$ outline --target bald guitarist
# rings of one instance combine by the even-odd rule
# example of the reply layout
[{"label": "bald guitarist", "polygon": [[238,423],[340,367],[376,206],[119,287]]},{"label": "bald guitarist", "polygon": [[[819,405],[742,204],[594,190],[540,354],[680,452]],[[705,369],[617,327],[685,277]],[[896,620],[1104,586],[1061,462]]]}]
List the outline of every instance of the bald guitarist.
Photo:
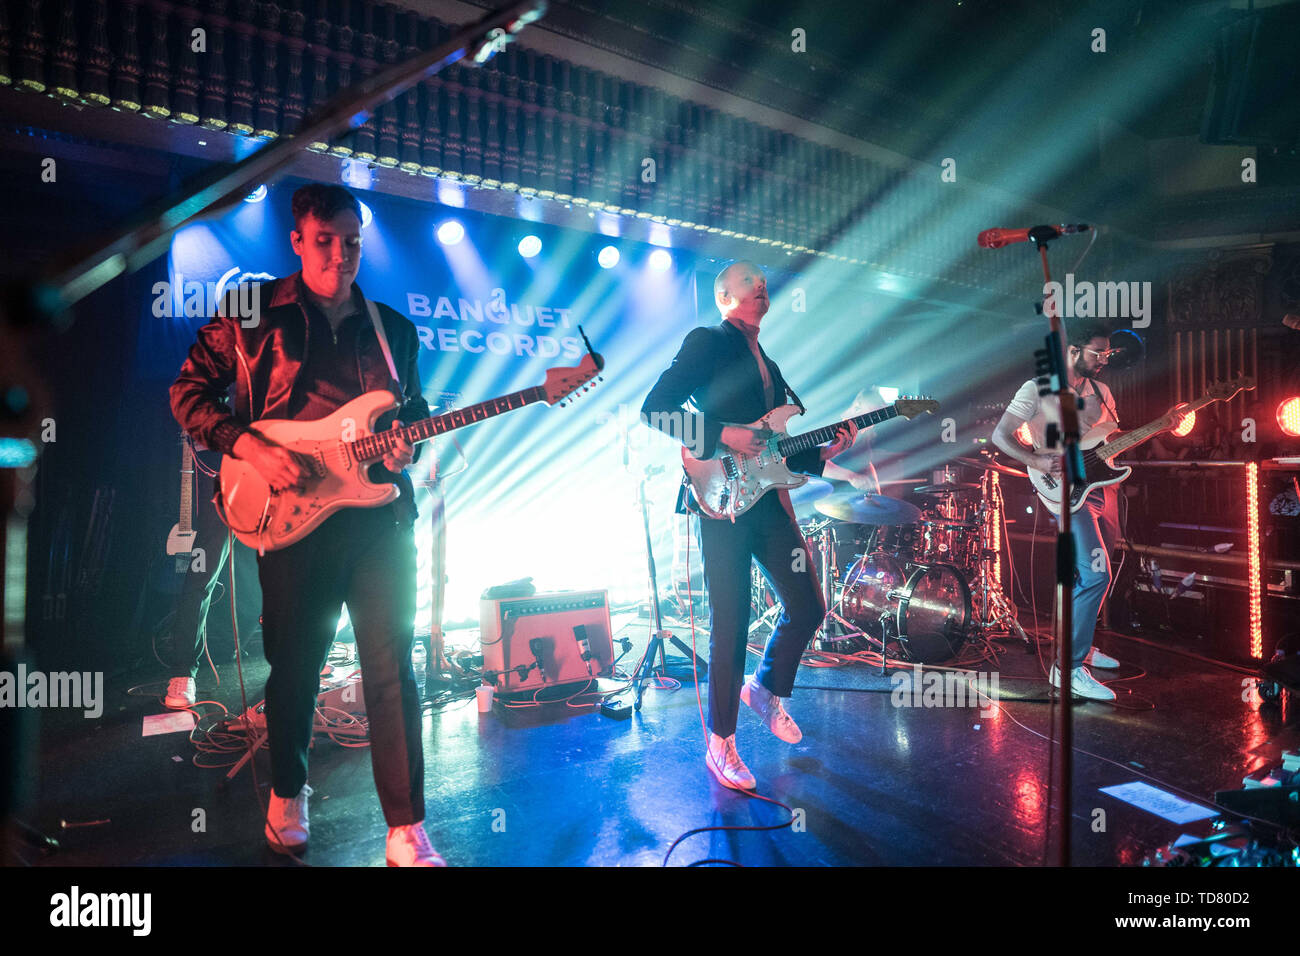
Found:
[{"label": "bald guitarist", "polygon": [[[709,682],[709,739],[705,764],[724,787],[752,791],[757,783],[737,752],[735,737],[740,702],[750,706],[769,730],[787,743],[798,743],[803,734],[784,708],[782,699],[790,697],[802,654],[825,615],[819,584],[792,512],[787,492],[766,494],[733,520],[700,515],[699,531],[705,578],[712,610]],[[694,328],[643,403],[642,419],[675,438],[697,459],[711,459],[727,450],[755,456],[764,448],[764,436],[752,428],[726,423],[755,421],[784,403],[789,390],[779,369],[758,344],[759,327],[769,305],[765,276],[755,264],[739,260],[720,272],[714,282],[714,300],[723,320],[718,326]],[[751,581],[750,569],[754,559],[772,584],[784,608],[754,676],[745,678]],[[858,429],[849,421],[830,445],[810,447],[784,460],[790,470],[819,476],[827,460],[851,446]],[[689,400],[699,412],[683,409]]]}]

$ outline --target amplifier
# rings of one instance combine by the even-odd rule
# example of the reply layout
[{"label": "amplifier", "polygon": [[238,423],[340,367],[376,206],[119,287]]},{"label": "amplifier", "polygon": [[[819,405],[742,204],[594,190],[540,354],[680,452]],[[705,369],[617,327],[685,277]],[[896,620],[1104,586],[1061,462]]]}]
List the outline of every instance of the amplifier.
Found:
[{"label": "amplifier", "polygon": [[479,606],[485,683],[491,683],[498,693],[511,693],[570,683],[612,674],[614,657],[607,591],[561,592],[495,600],[482,599]]}]

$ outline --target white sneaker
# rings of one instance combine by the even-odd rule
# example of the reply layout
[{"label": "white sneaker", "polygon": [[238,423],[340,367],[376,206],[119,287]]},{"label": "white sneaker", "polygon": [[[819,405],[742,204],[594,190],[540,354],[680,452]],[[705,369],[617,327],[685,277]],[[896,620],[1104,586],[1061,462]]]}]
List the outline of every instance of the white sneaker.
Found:
[{"label": "white sneaker", "polygon": [[734,734],[724,739],[711,732],[706,757],[706,763],[717,779],[723,786],[738,790],[756,790],[756,780],[740,758],[736,749]]},{"label": "white sneaker", "polygon": [[167,709],[182,710],[194,706],[196,699],[196,689],[194,677],[177,677],[169,680],[166,694],[163,699],[163,704]]},{"label": "white sneaker", "polygon": [[287,854],[300,852],[306,845],[309,837],[308,798],[312,793],[312,788],[304,784],[298,795],[292,798],[281,798],[272,791],[269,798],[265,834],[269,847],[276,852]]},{"label": "white sneaker", "polygon": [[[1116,699],[1116,694],[1106,686],[1096,680],[1084,665],[1071,669],[1071,692],[1073,696],[1098,701],[1112,701]],[[1050,680],[1053,687],[1060,687],[1059,671],[1055,663],[1051,671]]]},{"label": "white sneaker", "polygon": [[1116,669],[1120,667],[1120,662],[1116,659],[1102,652],[1094,646],[1090,649],[1089,653],[1085,659],[1084,663],[1089,666],[1101,669]]},{"label": "white sneaker", "polygon": [[447,867],[446,861],[433,849],[422,823],[389,828],[386,849],[387,866],[394,867],[424,866],[433,867]]},{"label": "white sneaker", "polygon": [[741,700],[757,714],[772,733],[785,742],[793,744],[800,742],[803,736],[797,725],[784,709],[781,698],[775,696],[752,677],[747,679],[741,690]]}]

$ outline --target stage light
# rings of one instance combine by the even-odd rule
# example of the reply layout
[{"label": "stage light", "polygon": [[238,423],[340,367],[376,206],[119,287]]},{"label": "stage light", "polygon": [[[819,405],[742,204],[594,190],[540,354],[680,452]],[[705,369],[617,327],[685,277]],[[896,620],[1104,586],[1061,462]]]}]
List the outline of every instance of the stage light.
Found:
[{"label": "stage light", "polygon": [[1193,430],[1196,420],[1196,413],[1194,410],[1184,415],[1179,421],[1178,425],[1173,429],[1172,434],[1176,437],[1185,437]]},{"label": "stage light", "polygon": [[896,387],[889,387],[881,386],[877,389],[882,400],[888,405],[893,405],[898,399],[900,393],[900,389]]},{"label": "stage light", "polygon": [[602,268],[609,269],[617,265],[621,257],[618,249],[613,246],[606,246],[600,250],[598,257],[598,263]]},{"label": "stage light", "polygon": [[521,239],[518,245],[518,250],[520,255],[527,259],[533,258],[539,254],[542,248],[542,242],[540,238],[534,235],[529,235]]},{"label": "stage light", "polygon": [[257,203],[263,201],[268,195],[268,187],[264,184],[257,187],[245,197],[243,201],[249,203]]},{"label": "stage light", "polygon": [[373,213],[370,207],[363,202],[358,201],[361,211],[361,224],[363,229],[369,226],[373,220]]},{"label": "stage light", "polygon": [[1023,445],[1027,447],[1033,447],[1032,435],[1027,422],[1025,422],[1016,430],[1015,435],[1016,439]]},{"label": "stage light", "polygon": [[662,272],[668,270],[672,265],[672,257],[666,250],[660,249],[656,249],[649,255],[649,266],[653,271]]},{"label": "stage light", "polygon": [[1276,415],[1279,426],[1288,437],[1300,437],[1300,397],[1290,397],[1281,402],[1278,406]]},{"label": "stage light", "polygon": [[464,226],[457,220],[452,219],[445,221],[438,226],[436,234],[438,241],[444,245],[454,245],[460,242],[465,236]]}]

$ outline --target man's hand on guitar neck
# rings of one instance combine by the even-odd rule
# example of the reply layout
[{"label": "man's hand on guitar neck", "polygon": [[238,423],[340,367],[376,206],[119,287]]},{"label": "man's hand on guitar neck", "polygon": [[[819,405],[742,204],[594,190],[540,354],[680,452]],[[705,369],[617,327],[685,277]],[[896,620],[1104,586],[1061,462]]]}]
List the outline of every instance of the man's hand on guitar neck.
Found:
[{"label": "man's hand on guitar neck", "polygon": [[[381,463],[384,468],[395,474],[399,473],[412,463],[414,452],[412,444],[403,437],[398,436],[396,445],[383,457]],[[399,420],[395,420],[392,424],[391,428],[400,428],[405,425]]]},{"label": "man's hand on guitar neck", "polygon": [[247,461],[268,484],[274,492],[305,488],[306,480],[313,474],[310,466],[299,456],[288,449],[269,441],[252,431],[246,431],[235,441],[232,451],[235,458]]},{"label": "man's hand on guitar neck", "polygon": [[827,461],[843,452],[853,445],[858,431],[857,426],[850,420],[843,423],[836,430],[836,437],[833,442],[821,448],[820,457],[823,462]]}]

